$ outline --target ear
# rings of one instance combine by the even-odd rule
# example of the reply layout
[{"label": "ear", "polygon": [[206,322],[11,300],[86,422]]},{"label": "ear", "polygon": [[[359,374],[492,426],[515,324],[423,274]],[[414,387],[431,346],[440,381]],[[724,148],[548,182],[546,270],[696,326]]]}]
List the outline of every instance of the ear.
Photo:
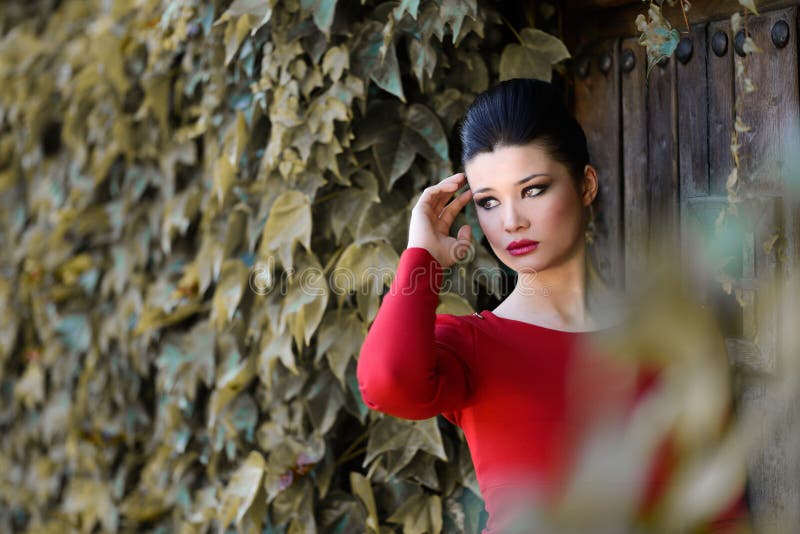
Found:
[{"label": "ear", "polygon": [[581,201],[584,206],[590,205],[593,201],[597,194],[599,185],[596,171],[591,165],[587,164],[584,169],[584,175],[582,195]]}]

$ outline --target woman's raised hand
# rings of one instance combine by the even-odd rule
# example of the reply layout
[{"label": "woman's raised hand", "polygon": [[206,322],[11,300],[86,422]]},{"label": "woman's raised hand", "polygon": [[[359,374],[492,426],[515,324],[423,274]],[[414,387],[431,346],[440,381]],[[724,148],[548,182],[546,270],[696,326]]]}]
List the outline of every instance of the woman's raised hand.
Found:
[{"label": "woman's raised hand", "polygon": [[448,267],[467,256],[471,246],[471,229],[469,225],[460,226],[456,238],[449,236],[450,228],[456,216],[472,197],[472,192],[468,189],[449,202],[454,192],[466,182],[466,175],[462,172],[453,175],[425,189],[412,210],[409,231],[408,248],[419,247],[426,248],[443,267]]}]

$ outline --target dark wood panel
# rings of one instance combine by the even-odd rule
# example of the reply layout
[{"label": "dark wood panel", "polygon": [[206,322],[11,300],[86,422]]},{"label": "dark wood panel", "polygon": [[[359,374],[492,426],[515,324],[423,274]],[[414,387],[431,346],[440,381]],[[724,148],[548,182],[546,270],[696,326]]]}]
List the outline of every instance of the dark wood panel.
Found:
[{"label": "dark wood panel", "polygon": [[636,38],[622,39],[620,55],[623,61],[626,55],[632,54],[634,67],[627,73],[624,68],[621,76],[622,120],[622,130],[624,134],[622,141],[622,177],[624,193],[625,277],[627,286],[644,274],[646,263],[647,240],[649,221],[646,184],[648,169],[647,165],[648,145],[648,118],[646,110],[647,99],[646,60],[644,49],[639,45]]},{"label": "dark wood panel", "polygon": [[[612,37],[639,36],[635,24],[636,15],[640,14],[647,15],[648,4],[640,1],[610,0],[602,0],[596,5],[592,5],[593,0],[566,0],[564,11],[564,40],[569,50],[574,54],[580,54],[590,43]],[[693,2],[690,10],[686,13],[690,26],[704,22],[728,20],[734,12],[742,12],[743,8],[737,0],[709,0]],[[687,29],[680,8],[680,2],[676,1],[675,6],[663,5],[663,14],[684,36]],[[757,0],[758,11],[763,13],[800,4],[797,0]]]},{"label": "dark wood panel", "polygon": [[649,146],[647,182],[647,196],[649,208],[649,225],[648,240],[650,247],[650,253],[656,260],[662,255],[672,258],[679,254],[680,192],[678,176],[677,131],[677,110],[676,71],[674,58],[670,58],[663,64],[655,66],[651,71],[647,82],[648,142]]},{"label": "dark wood panel", "polygon": [[751,232],[745,234],[746,241],[753,250],[744,263],[744,276],[755,272],[756,282],[754,291],[744,291],[744,330],[747,337],[752,336],[760,364],[769,374],[769,380],[744,380],[742,390],[742,404],[759,415],[758,440],[748,456],[748,475],[751,483],[753,508],[758,532],[778,531],[774,527],[784,528],[800,524],[800,480],[797,475],[796,442],[792,437],[798,429],[797,399],[785,398],[781,383],[789,377],[782,368],[778,352],[779,344],[778,331],[779,311],[776,300],[781,288],[775,285],[777,268],[774,250],[767,252],[761,244],[766,237],[774,233],[780,226],[780,198],[772,197],[764,200],[760,216]]},{"label": "dark wood panel", "polygon": [[[730,142],[733,129],[734,106],[733,79],[733,40],[729,21],[719,21],[708,24],[707,63],[709,79],[714,81],[709,85],[708,104],[709,160],[710,195],[725,195],[727,178],[734,166],[733,157],[730,150]],[[719,56],[711,49],[714,36],[719,33],[727,38],[727,47],[725,53]]]},{"label": "dark wood panel", "polygon": [[692,33],[689,37],[692,47],[692,54],[686,62],[676,61],[677,89],[677,118],[679,153],[679,170],[682,199],[709,195],[708,158],[708,79],[706,67],[706,25],[697,25],[692,28]]},{"label": "dark wood panel", "polygon": [[[697,254],[696,225],[687,224],[688,218],[688,199],[709,196],[708,163],[708,81],[706,59],[706,26],[701,24],[692,27],[692,34],[681,43],[691,45],[688,56],[682,54],[683,61],[676,61],[678,160],[680,188],[680,233],[681,255],[684,260],[682,264],[685,271],[694,271],[695,261]],[[708,296],[701,278],[697,280],[687,277],[686,282],[695,282],[690,289],[699,300],[708,301]]]},{"label": "dark wood panel", "polygon": [[[615,8],[637,6],[642,9],[642,2],[638,0],[567,0],[565,4],[566,8],[580,12],[590,13]],[[687,16],[699,17],[703,16],[712,17],[719,13],[731,11],[742,8],[737,0],[706,0],[702,2],[692,2]],[[796,5],[798,3],[785,0],[758,0],[757,5],[760,12]],[[663,5],[664,13],[674,10],[680,18],[680,0],[676,0],[676,6]]]},{"label": "dark wood panel", "polygon": [[[756,90],[748,95],[738,85],[735,92],[743,101],[742,119],[752,130],[739,135],[742,146],[740,151],[741,175],[757,183],[759,191],[776,195],[782,195],[782,178],[786,161],[792,150],[797,150],[797,146],[784,146],[787,140],[797,141],[797,129],[800,119],[798,107],[797,46],[795,27],[795,8],[749,19],[749,29],[752,39],[764,52],[749,56],[745,61]],[[780,21],[788,25],[790,29],[789,44],[783,48],[774,47],[770,36],[773,26]]]},{"label": "dark wood panel", "polygon": [[[762,16],[748,16],[748,27],[757,45],[765,51],[747,58],[756,93],[744,95],[734,82],[734,39],[730,27],[729,14],[742,9],[738,2],[711,1],[694,5],[688,15],[693,24],[691,36],[695,44],[693,58],[683,66],[674,56],[664,68],[654,67],[649,80],[645,80],[646,62],[633,20],[648,7],[637,2],[626,5],[620,0],[566,2],[565,39],[580,66],[584,52],[596,54],[596,41],[607,36],[621,37],[620,63],[629,47],[637,64],[631,72],[620,72],[621,103],[623,211],[626,282],[649,266],[645,260],[669,250],[667,246],[691,242],[694,233],[701,234],[700,244],[725,246],[722,257],[734,257],[725,270],[733,279],[733,291],[728,295],[715,280],[703,284],[719,317],[732,365],[738,369],[739,405],[758,414],[757,443],[748,456],[748,472],[757,531],[771,532],[800,522],[800,477],[798,472],[796,428],[800,417],[800,400],[782,396],[780,380],[789,371],[780,351],[794,325],[793,304],[777,298],[790,288],[782,284],[800,270],[800,195],[790,195],[785,182],[800,173],[800,92],[798,78],[797,8],[769,10],[798,3],[758,2]],[[756,203],[744,225],[725,237],[714,236],[714,221],[728,202],[726,184],[734,163],[730,150],[736,92],[743,98],[743,121],[753,129],[740,137],[741,180],[751,180],[763,199],[742,204]],[[775,47],[770,36],[773,27],[779,20],[788,23],[790,43],[782,48]],[[719,31],[727,35],[727,51],[719,58],[711,48],[712,37]],[[665,6],[665,13],[680,30],[685,29],[679,11]],[[764,246],[777,235],[779,239],[773,247]],[[583,6],[583,11],[569,9],[570,4]],[[586,16],[597,5],[605,7]]]},{"label": "dark wood panel", "polygon": [[[780,267],[775,247],[765,247],[768,240],[786,228],[783,213],[784,178],[787,173],[787,163],[797,149],[796,143],[800,114],[798,99],[796,17],[796,7],[749,17],[748,26],[752,39],[764,52],[748,56],[745,61],[756,90],[746,94],[740,84],[735,84],[736,95],[743,100],[742,120],[752,129],[740,135],[740,180],[748,182],[747,189],[758,194],[755,208],[750,213],[752,257],[749,266],[743,262],[746,271],[753,271],[758,284],[753,297],[755,307],[744,310],[745,332],[753,335],[756,346],[767,368],[773,370],[775,378],[788,375],[780,356],[781,341],[779,295],[783,292],[779,284]],[[749,456],[749,470],[752,481],[754,506],[761,528],[767,528],[773,523],[796,526],[800,523],[800,484],[790,430],[795,432],[798,418],[794,399],[780,398],[780,381],[768,384],[745,382],[742,394],[748,406],[763,415],[764,425],[760,431],[761,441]],[[781,21],[789,27],[789,43],[784,48],[776,48],[771,39],[772,28]],[[735,56],[734,63],[742,60]]]},{"label": "dark wood panel", "polygon": [[592,56],[587,77],[575,77],[575,115],[586,133],[591,163],[597,171],[600,189],[595,200],[595,217],[596,233],[595,242],[587,250],[602,276],[609,284],[617,288],[622,288],[623,276],[622,191],[620,175],[620,100],[618,40],[611,40],[600,44],[596,54]]}]

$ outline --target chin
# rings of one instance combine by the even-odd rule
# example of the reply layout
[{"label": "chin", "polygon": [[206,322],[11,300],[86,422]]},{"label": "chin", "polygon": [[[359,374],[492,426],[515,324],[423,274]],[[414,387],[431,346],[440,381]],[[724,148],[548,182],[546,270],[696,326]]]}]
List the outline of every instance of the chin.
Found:
[{"label": "chin", "polygon": [[503,259],[503,263],[511,269],[519,273],[534,273],[542,270],[543,263],[540,258],[532,258],[530,255],[514,256],[506,252],[501,258]]}]

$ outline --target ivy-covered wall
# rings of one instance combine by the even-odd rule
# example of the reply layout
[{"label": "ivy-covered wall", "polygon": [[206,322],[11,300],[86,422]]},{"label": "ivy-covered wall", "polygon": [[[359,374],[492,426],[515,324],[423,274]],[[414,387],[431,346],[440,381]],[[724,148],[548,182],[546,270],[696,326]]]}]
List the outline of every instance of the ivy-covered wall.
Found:
[{"label": "ivy-covered wall", "polygon": [[[355,382],[355,358],[406,241],[409,212],[422,188],[455,172],[458,162],[457,124],[470,101],[497,80],[523,75],[550,79],[551,68],[569,56],[560,40],[530,26],[537,16],[520,17],[520,5],[473,0],[423,0],[382,3],[350,0],[75,0],[26,2],[6,1],[0,11],[0,259],[0,531],[207,531],[209,527],[254,532],[389,532],[403,524],[403,532],[477,532],[484,515],[469,454],[460,431],[442,420],[404,421],[367,410]],[[484,288],[442,295],[440,311],[463,312],[476,308],[478,296],[500,297],[499,278],[484,278]],[[472,279],[470,269],[501,273],[494,257],[480,246],[476,258],[453,281]],[[541,14],[542,27],[557,28],[552,9]],[[479,229],[471,213],[459,215]]]}]

